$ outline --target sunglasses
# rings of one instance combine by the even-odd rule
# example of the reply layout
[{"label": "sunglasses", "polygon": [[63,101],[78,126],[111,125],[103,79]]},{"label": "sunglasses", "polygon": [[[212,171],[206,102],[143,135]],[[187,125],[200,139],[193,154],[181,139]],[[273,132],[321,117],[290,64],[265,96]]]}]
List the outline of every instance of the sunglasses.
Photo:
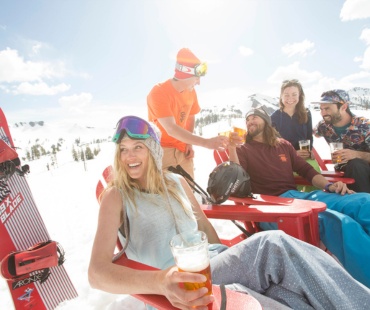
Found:
[{"label": "sunglasses", "polygon": [[283,84],[290,83],[300,83],[298,79],[293,79],[291,80],[285,80],[282,82]]},{"label": "sunglasses", "polygon": [[195,76],[199,77],[204,76],[207,72],[208,67],[206,63],[201,63],[194,66],[194,68],[179,64],[180,63],[176,63],[176,69],[181,72],[187,73],[188,74],[192,74]]},{"label": "sunglasses", "polygon": [[131,138],[137,140],[144,140],[152,137],[156,142],[160,143],[157,135],[151,126],[148,122],[138,117],[134,116],[125,116],[120,119],[117,124],[115,133],[112,139],[113,142],[118,143],[121,135],[123,131]]}]

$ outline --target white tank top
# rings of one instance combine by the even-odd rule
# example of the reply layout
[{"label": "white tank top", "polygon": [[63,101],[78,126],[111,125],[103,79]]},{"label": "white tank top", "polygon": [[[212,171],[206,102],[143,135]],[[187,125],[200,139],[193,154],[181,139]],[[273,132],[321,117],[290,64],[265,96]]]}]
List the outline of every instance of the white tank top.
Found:
[{"label": "white tank top", "polygon": [[[130,259],[161,269],[164,269],[175,264],[169,245],[171,239],[176,233],[175,222],[172,214],[168,209],[167,198],[156,194],[149,194],[137,191],[136,194],[136,208],[128,201],[125,202],[129,221],[130,233],[130,240],[127,248],[125,252]],[[178,184],[179,194],[185,206],[190,212],[186,213],[182,206],[174,199],[170,197],[171,207],[176,218],[178,228],[180,232],[191,230],[197,230],[197,223],[190,203],[181,185],[178,174],[168,174]],[[125,245],[125,238],[119,233],[121,243]],[[191,214],[190,218],[188,213]]]}]

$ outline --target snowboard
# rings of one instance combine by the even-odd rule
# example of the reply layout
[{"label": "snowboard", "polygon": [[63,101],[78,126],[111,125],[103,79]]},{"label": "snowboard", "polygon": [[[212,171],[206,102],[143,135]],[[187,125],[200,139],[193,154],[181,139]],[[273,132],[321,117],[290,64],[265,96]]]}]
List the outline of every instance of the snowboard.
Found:
[{"label": "snowboard", "polygon": [[[36,205],[25,175],[26,171],[20,166],[20,162],[11,136],[6,118],[0,107],[0,165],[6,165],[6,173],[0,174],[0,262],[12,253],[25,251],[40,243],[48,243],[51,239],[41,216]],[[61,302],[76,298],[78,294],[63,265],[59,265],[49,268],[49,273],[46,280],[41,271],[33,271],[23,277],[10,280],[6,279],[13,301],[16,310],[27,310],[31,309],[44,310],[48,310],[55,309]]]}]

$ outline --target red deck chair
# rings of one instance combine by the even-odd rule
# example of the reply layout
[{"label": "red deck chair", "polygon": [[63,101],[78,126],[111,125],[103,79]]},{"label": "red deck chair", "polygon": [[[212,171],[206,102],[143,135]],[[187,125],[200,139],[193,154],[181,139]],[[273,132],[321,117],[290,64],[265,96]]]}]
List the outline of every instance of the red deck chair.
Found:
[{"label": "red deck chair", "polygon": [[332,160],[330,159],[323,159],[315,148],[312,148],[312,151],[317,162],[318,162],[321,172],[322,175],[326,177],[331,177],[342,178],[339,180],[341,180],[347,184],[352,184],[356,181],[355,180],[351,178],[344,178],[344,172],[340,171],[328,170],[327,164],[332,164]]},{"label": "red deck chair", "polygon": [[[324,211],[326,207],[325,203],[295,199],[279,197],[267,195],[255,195],[253,197],[242,198],[230,197],[228,198],[237,204],[241,204],[246,206],[255,205],[263,205],[272,207],[272,205],[279,210],[279,208],[290,206],[292,210],[296,208],[308,207],[312,211],[308,222],[303,222],[299,225],[304,225],[298,229],[301,231],[305,231],[305,238],[299,238],[316,246],[320,246],[319,230],[318,217],[318,213]],[[217,165],[225,161],[229,161],[229,156],[228,151],[220,151],[214,150],[214,158]],[[243,219],[243,224],[246,228],[248,232],[252,233],[260,231],[256,222],[262,222],[260,221],[251,221],[247,219]],[[296,184],[303,184],[299,181],[304,180],[307,184],[311,185],[308,181],[301,177],[296,177]],[[290,234],[289,227],[282,227],[278,225],[278,228],[281,229]],[[331,182],[337,181],[337,177],[325,177]]]},{"label": "red deck chair", "polygon": [[[227,289],[226,291],[227,301],[225,310],[232,310],[236,309],[245,310],[262,310],[260,303],[255,298],[250,295],[237,292]],[[163,295],[145,294],[134,294],[133,296],[146,304],[148,304],[156,308],[166,310],[174,310],[178,308],[173,307],[169,301]],[[150,266],[128,259],[124,253],[119,259],[115,261],[116,264],[140,270],[157,270]],[[111,178],[111,166],[108,166],[102,174],[103,178],[98,181],[96,188],[96,198],[99,199],[99,197],[102,192]],[[210,309],[214,310],[218,310],[221,308],[222,300],[222,294],[219,286],[213,285],[213,294],[216,300]],[[116,245],[118,250],[123,249],[119,240],[118,237]]]}]

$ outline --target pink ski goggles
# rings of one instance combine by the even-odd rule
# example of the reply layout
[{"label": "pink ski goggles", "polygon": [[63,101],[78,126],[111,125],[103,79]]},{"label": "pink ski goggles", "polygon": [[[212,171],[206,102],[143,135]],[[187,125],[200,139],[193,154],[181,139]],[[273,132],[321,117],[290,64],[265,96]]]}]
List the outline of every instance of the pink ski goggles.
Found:
[{"label": "pink ski goggles", "polygon": [[112,141],[119,144],[119,139],[123,131],[127,134],[130,138],[138,140],[144,140],[152,137],[156,142],[160,143],[158,137],[156,133],[148,122],[138,117],[134,116],[125,116],[120,119],[117,124],[115,133],[113,136]]}]

